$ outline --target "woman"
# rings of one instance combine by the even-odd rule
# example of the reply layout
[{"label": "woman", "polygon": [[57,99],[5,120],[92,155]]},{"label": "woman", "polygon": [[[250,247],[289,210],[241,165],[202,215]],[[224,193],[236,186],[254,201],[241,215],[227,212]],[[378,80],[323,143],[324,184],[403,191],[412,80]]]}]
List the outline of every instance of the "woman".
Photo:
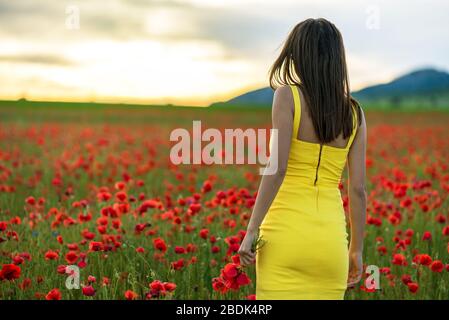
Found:
[{"label": "woman", "polygon": [[[273,127],[278,130],[278,169],[276,174],[263,176],[252,215],[239,251],[242,266],[256,261],[256,299],[343,299],[347,287],[353,286],[360,281],[362,273],[362,258],[366,203],[365,180],[365,160],[366,126],[363,113],[359,105],[350,95],[344,48],[341,34],[333,24],[324,19],[307,19],[296,26],[289,35],[280,55],[275,62],[270,73],[270,83],[275,92],[272,111]],[[349,196],[350,242],[348,246],[345,216],[339,185],[340,179],[346,162],[348,164],[349,182],[348,192]],[[264,243],[255,253],[251,247],[259,237]]]}]

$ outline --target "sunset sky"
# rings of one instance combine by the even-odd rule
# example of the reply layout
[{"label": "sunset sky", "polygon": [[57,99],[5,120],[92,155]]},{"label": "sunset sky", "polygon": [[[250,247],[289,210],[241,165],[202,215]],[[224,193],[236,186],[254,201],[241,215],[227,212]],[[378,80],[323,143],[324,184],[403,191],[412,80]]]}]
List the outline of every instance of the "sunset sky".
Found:
[{"label": "sunset sky", "polygon": [[[169,103],[203,105],[227,99],[242,92],[267,85],[267,72],[287,34],[296,23],[308,17],[324,17],[333,21],[342,32],[345,41],[352,89],[356,90],[367,85],[390,80],[396,76],[416,68],[432,66],[449,71],[449,2],[445,0],[372,1],[354,0],[271,0],[94,0],[76,1],[54,0],[0,0],[0,99],[16,99],[22,97],[39,100],[109,101],[147,103]],[[76,24],[76,13],[79,12],[79,29]]]}]

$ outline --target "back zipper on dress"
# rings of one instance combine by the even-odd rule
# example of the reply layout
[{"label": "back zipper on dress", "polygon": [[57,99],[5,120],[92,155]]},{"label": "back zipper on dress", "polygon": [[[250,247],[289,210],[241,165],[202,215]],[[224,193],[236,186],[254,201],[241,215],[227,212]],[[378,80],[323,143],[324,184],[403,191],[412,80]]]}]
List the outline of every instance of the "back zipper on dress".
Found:
[{"label": "back zipper on dress", "polygon": [[320,148],[318,160],[316,168],[314,184],[314,186],[316,186],[318,178],[318,171],[320,166],[322,150],[323,146],[324,145],[320,144]]},{"label": "back zipper on dress", "polygon": [[316,212],[318,212],[318,206],[319,192],[319,188],[317,184],[318,178],[318,173],[321,161],[321,158],[323,146],[320,142],[320,147],[318,160],[316,168],[315,175],[314,185],[316,192]]}]

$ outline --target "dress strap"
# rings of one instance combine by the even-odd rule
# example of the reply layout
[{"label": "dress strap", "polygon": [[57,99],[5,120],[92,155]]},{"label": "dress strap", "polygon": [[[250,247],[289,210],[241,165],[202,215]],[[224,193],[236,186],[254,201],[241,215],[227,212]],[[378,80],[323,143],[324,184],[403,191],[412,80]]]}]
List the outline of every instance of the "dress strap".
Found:
[{"label": "dress strap", "polygon": [[299,94],[298,87],[294,85],[290,85],[292,91],[294,102],[294,117],[293,134],[292,138],[297,139],[298,135],[299,126],[300,124],[301,110],[300,98]]},{"label": "dress strap", "polygon": [[355,105],[352,105],[353,113],[353,130],[348,142],[347,147],[348,150],[350,148],[355,137],[357,132],[358,126],[358,122],[357,111],[354,106]]}]

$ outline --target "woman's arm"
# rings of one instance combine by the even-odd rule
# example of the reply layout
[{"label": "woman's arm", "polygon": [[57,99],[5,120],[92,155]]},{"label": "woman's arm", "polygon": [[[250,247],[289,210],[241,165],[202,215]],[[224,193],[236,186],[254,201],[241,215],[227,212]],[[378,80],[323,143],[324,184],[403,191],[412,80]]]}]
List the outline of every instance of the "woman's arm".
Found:
[{"label": "woman's arm", "polygon": [[363,249],[364,231],[366,220],[366,193],[365,180],[366,164],[365,160],[366,154],[366,124],[363,112],[361,112],[362,116],[361,122],[349,152],[348,159],[349,186],[348,190],[349,198],[349,213],[351,233],[349,252],[349,264],[348,287],[353,286],[360,281],[363,270],[363,263],[362,259]]},{"label": "woman's arm", "polygon": [[[255,254],[251,249],[259,228],[279,189],[283,181],[286,172],[292,136],[294,110],[293,95],[289,86],[285,86],[277,89],[274,95],[272,111],[272,117],[273,129],[277,129],[278,133],[278,137],[277,141],[272,141],[273,144],[277,144],[278,155],[270,154],[270,158],[274,156],[278,156],[278,167],[276,172],[271,175],[263,175],[262,177],[253,211],[247,228],[247,232],[241,244],[239,252],[241,265],[248,265],[254,262]],[[273,150],[277,150],[274,146]]]}]

